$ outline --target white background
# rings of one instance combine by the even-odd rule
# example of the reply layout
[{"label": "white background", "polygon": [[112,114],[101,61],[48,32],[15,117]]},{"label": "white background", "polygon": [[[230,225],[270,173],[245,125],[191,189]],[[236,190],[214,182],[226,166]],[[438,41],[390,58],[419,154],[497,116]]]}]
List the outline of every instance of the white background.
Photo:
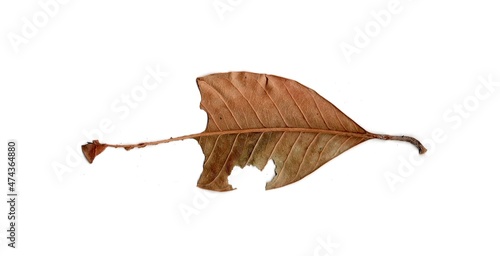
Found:
[{"label": "white background", "polygon": [[[489,92],[478,77],[500,82],[499,5],[492,1],[399,1],[399,7],[384,27],[371,14],[390,10],[389,1],[204,1],[70,1],[59,5],[49,17],[37,1],[3,1],[0,5],[0,94],[2,167],[6,164],[7,139],[16,139],[18,143],[18,249],[7,248],[7,204],[3,198],[0,207],[0,255],[103,255],[107,254],[184,255],[500,255],[500,165],[498,161],[500,89],[494,86]],[[204,131],[207,116],[199,108],[200,97],[194,78],[212,73],[242,70],[273,74],[294,79],[314,89],[371,132],[410,135],[426,142],[430,150],[426,155],[414,157],[416,150],[411,144],[371,140],[355,147],[297,183],[273,191],[264,191],[266,175],[248,166],[235,177],[237,190],[226,193],[210,193],[197,188],[196,183],[202,169],[203,155],[195,139],[130,151],[107,149],[91,166],[83,160],[78,145],[94,137],[109,143],[127,143],[154,140]],[[127,115],[112,108],[113,104],[124,107],[121,96],[139,92],[148,66],[168,73],[156,88],[134,101]],[[368,23],[372,30],[369,41],[347,60],[340,45],[353,44]],[[22,29],[35,18],[39,18],[37,31],[25,37]],[[100,136],[95,132],[102,121],[111,123],[111,129]],[[0,191],[7,191],[6,166],[2,169]],[[213,3],[231,8],[219,14]],[[387,181],[387,176],[399,178],[392,188]],[[12,42],[13,37],[26,39],[18,44]],[[433,139],[433,133],[443,134]]]}]

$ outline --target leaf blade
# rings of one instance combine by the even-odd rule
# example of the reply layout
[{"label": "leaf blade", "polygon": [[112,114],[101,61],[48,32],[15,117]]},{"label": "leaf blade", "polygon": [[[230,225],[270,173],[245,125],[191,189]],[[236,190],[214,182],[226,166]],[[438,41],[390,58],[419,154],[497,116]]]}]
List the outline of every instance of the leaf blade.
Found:
[{"label": "leaf blade", "polygon": [[[258,139],[247,140],[235,148],[235,144],[231,145],[230,153],[217,154],[217,159],[210,156],[205,158],[205,163],[213,161],[223,162],[222,168],[218,171],[204,164],[204,169],[199,179],[198,186],[206,189],[222,191],[232,190],[231,186],[227,182],[227,178],[235,165],[253,165],[262,170],[269,159],[274,160],[276,167],[276,177],[266,185],[266,189],[278,188],[295,182],[305,177],[327,162],[349,149],[364,141],[371,138],[365,130],[337,108],[314,91],[293,80],[271,75],[259,74],[247,72],[230,72],[213,74],[196,79],[202,96],[200,107],[209,114],[205,133],[217,131],[232,133],[243,133],[253,129],[263,130],[258,135]],[[323,146],[311,149],[312,141],[320,137]],[[213,143],[221,143],[220,148],[228,147],[227,141],[223,139]],[[227,125],[218,125],[219,129],[215,130],[213,124],[223,120]],[[269,134],[267,143],[263,143],[261,139],[265,134]],[[214,171],[218,172],[217,181],[211,180]],[[333,131],[350,135],[331,135]],[[351,136],[361,136],[349,142]],[[237,149],[247,149],[248,155]],[[200,143],[202,150],[207,143]],[[332,145],[327,148],[322,147],[328,144]],[[286,128],[295,128],[288,132]],[[283,127],[282,132],[276,130]],[[327,143],[325,138],[330,138]],[[219,120],[213,120],[218,116]]]}]

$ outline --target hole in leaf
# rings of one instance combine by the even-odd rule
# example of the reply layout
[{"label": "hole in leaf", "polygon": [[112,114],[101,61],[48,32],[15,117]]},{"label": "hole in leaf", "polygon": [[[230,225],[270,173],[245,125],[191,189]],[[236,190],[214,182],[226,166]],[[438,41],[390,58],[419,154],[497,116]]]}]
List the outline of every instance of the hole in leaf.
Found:
[{"label": "hole in leaf", "polygon": [[270,160],[267,164],[262,171],[253,166],[247,166],[243,169],[236,166],[228,177],[228,181],[231,186],[239,191],[264,191],[267,182],[271,181],[275,176],[275,167],[274,162]]}]

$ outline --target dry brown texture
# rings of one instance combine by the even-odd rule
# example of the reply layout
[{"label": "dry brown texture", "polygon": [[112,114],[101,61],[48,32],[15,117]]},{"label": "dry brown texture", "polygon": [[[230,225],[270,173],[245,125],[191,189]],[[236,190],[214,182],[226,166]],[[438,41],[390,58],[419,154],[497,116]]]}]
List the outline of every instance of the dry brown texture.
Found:
[{"label": "dry brown texture", "polygon": [[191,138],[197,139],[205,156],[202,173],[198,182],[198,186],[205,189],[220,191],[232,190],[227,179],[234,167],[252,165],[262,170],[271,158],[276,166],[274,179],[267,183],[266,189],[278,188],[298,181],[316,170],[324,164],[347,150],[369,139],[375,138],[387,140],[406,141],[416,145],[422,155],[426,150],[419,141],[411,137],[374,134],[366,131],[332,104],[314,91],[293,80],[276,76],[246,72],[230,72],[209,75],[196,79],[202,98],[200,107],[207,112],[208,122],[205,132],[160,141],[126,145],[101,144],[97,141],[87,144],[83,150],[89,162],[107,146],[129,149]]},{"label": "dry brown texture", "polygon": [[82,145],[82,151],[89,163],[92,163],[96,156],[103,152],[106,148],[108,146],[104,144],[100,144],[98,140],[93,140],[93,142]]},{"label": "dry brown texture", "polygon": [[[209,116],[206,132],[263,128],[274,128],[267,132],[244,133],[201,137],[197,138],[205,156],[203,172],[198,182],[198,186],[206,189],[223,191],[232,189],[227,180],[234,166],[254,165],[261,171],[270,159],[274,160],[276,177],[266,185],[266,189],[278,188],[299,180],[316,170],[317,168],[348,149],[366,140],[365,137],[323,133],[324,130],[330,130],[360,134],[366,134],[365,130],[314,91],[294,81],[275,76],[242,72],[209,75],[196,80],[202,95],[201,108],[207,112]],[[275,128],[301,128],[295,131],[288,131]]]}]

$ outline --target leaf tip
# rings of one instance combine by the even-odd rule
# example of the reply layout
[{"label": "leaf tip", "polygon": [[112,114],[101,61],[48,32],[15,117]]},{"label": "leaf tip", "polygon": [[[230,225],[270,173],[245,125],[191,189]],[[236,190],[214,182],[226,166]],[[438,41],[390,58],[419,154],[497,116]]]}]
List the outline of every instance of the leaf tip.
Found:
[{"label": "leaf tip", "polygon": [[82,145],[82,151],[87,161],[91,164],[97,155],[101,154],[106,148],[107,146],[106,144],[102,144],[97,140],[93,140],[92,143],[88,142],[87,144]]}]

